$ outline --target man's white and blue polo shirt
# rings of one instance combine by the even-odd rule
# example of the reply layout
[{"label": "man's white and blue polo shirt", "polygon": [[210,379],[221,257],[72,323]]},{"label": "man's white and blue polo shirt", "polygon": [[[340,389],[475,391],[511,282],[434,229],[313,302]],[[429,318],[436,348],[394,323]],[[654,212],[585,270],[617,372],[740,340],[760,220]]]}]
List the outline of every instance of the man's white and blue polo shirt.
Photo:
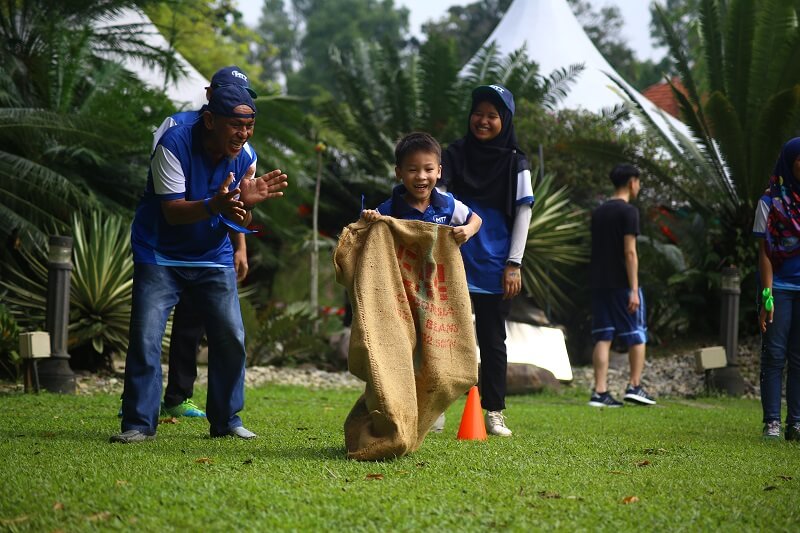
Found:
[{"label": "man's white and blue polo shirt", "polygon": [[192,124],[177,125],[167,130],[159,141],[152,155],[146,188],[137,208],[132,226],[131,243],[135,262],[180,267],[233,267],[232,246],[228,236],[228,227],[214,218],[190,224],[167,224],[160,202],[181,199],[193,201],[214,197],[231,171],[235,176],[230,189],[236,188],[256,158],[255,153],[247,143],[234,159],[224,157],[214,165],[202,147],[202,122]]},{"label": "man's white and blue polo shirt", "polygon": [[410,206],[402,196],[407,193],[405,185],[401,184],[394,187],[392,196],[376,208],[380,214],[391,216],[395,218],[409,220],[417,220],[445,225],[458,226],[466,224],[472,214],[472,210],[464,204],[456,199],[449,193],[442,193],[434,188],[431,193],[430,204],[423,213]]}]

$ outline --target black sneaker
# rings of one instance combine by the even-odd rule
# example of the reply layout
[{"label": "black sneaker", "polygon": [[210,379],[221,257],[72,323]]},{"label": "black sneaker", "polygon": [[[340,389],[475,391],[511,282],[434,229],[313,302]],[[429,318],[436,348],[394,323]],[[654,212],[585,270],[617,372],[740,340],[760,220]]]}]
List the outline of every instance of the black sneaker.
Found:
[{"label": "black sneaker", "polygon": [[623,403],[618,401],[607,391],[603,393],[598,393],[593,391],[588,404],[589,406],[598,407],[603,407],[616,408],[623,407]]},{"label": "black sneaker", "polygon": [[625,391],[624,400],[636,403],[642,405],[655,405],[656,403],[655,399],[649,395],[646,392],[641,385],[634,387],[629,384]]},{"label": "black sneaker", "polygon": [[786,429],[785,436],[786,441],[800,441],[800,422],[795,422],[797,423],[788,424]]}]

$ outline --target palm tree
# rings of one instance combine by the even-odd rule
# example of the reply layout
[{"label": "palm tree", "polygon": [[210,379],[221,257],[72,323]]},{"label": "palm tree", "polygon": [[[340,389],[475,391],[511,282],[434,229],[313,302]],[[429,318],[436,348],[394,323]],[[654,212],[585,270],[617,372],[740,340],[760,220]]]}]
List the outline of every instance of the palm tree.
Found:
[{"label": "palm tree", "polygon": [[[139,169],[148,152],[150,124],[173,109],[165,98],[149,90],[112,60],[122,56],[134,57],[146,63],[167,65],[168,53],[145,44],[139,25],[113,26],[107,22],[127,7],[135,6],[138,2],[117,0],[52,2],[44,0],[3,0],[0,6],[0,147],[0,236],[26,234],[41,245],[46,232],[69,232],[71,213],[104,206],[114,211],[129,212],[145,180]],[[179,74],[173,67],[171,75]]]},{"label": "palm tree", "polygon": [[[718,219],[725,230],[717,244],[723,261],[745,266],[754,265],[754,247],[745,243],[757,200],[766,185],[782,143],[798,133],[797,123],[800,118],[800,71],[796,66],[800,51],[800,29],[797,10],[793,3],[780,0],[701,0],[699,16],[706,80],[696,80],[691,61],[661,6],[656,6],[658,21],[664,30],[672,59],[686,90],[685,94],[673,85],[672,92],[678,102],[682,117],[691,132],[691,139],[673,129],[670,136],[664,134],[628,93],[629,107],[641,120],[650,133],[662,139],[664,147],[672,162],[668,165],[658,164],[608,143],[579,142],[574,145],[608,160],[632,159],[657,178],[673,185],[693,208],[708,220]],[[709,88],[708,94],[700,94],[701,85]]]}]

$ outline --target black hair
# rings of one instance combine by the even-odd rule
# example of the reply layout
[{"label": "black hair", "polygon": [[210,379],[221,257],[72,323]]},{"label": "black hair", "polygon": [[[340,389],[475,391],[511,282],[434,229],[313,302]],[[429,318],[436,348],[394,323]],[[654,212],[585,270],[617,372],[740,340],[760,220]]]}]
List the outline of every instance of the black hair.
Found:
[{"label": "black hair", "polygon": [[439,143],[434,137],[427,133],[423,132],[412,132],[399,140],[395,148],[395,165],[400,167],[404,158],[412,153],[421,152],[436,154],[438,162],[441,162],[441,155],[442,151]]},{"label": "black hair", "polygon": [[639,178],[640,174],[640,170],[636,166],[626,163],[615,165],[608,176],[617,190],[627,185],[632,178]]}]

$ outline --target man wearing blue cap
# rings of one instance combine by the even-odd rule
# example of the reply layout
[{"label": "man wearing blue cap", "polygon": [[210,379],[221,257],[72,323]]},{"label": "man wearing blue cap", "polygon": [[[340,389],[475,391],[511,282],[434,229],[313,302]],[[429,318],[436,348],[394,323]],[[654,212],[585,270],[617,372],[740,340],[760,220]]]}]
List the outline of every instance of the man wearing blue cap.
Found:
[{"label": "man wearing blue cap", "polygon": [[[177,417],[205,417],[206,413],[192,400],[194,383],[197,375],[197,352],[205,329],[196,307],[187,298],[183,298],[177,305],[174,312],[168,359],[168,376],[162,409],[166,415]],[[213,76],[210,85],[206,88],[206,99],[210,100],[214,89],[229,85],[241,85],[254,99],[258,95],[249,86],[249,78],[236,64],[219,69]],[[165,132],[172,127],[181,124],[193,124],[199,120],[207,106],[204,105],[201,109],[176,113],[165,119],[154,134],[153,144],[151,152],[155,150],[158,142]],[[248,269],[247,252],[244,234],[232,231],[229,234],[234,250],[234,266],[239,282],[246,277]],[[245,178],[255,177],[257,163],[255,153],[246,142],[242,150],[253,154],[253,162]]]},{"label": "man wearing blue cap", "polygon": [[111,442],[130,443],[154,439],[158,422],[162,382],[160,360],[161,342],[169,312],[184,294],[200,312],[208,334],[209,354],[207,413],[211,436],[232,436],[248,439],[257,435],[244,428],[238,414],[243,406],[244,365],[245,361],[244,332],[239,305],[231,242],[227,231],[247,232],[251,209],[259,202],[282,195],[281,190],[287,186],[287,176],[277,169],[256,179],[243,179],[256,156],[242,149],[253,132],[256,108],[249,93],[240,85],[226,85],[215,89],[201,119],[193,124],[178,125],[168,130],[159,141],[152,156],[146,188],[132,224],[131,241],[135,262],[129,345],[126,362],[121,433],[111,437]]}]

